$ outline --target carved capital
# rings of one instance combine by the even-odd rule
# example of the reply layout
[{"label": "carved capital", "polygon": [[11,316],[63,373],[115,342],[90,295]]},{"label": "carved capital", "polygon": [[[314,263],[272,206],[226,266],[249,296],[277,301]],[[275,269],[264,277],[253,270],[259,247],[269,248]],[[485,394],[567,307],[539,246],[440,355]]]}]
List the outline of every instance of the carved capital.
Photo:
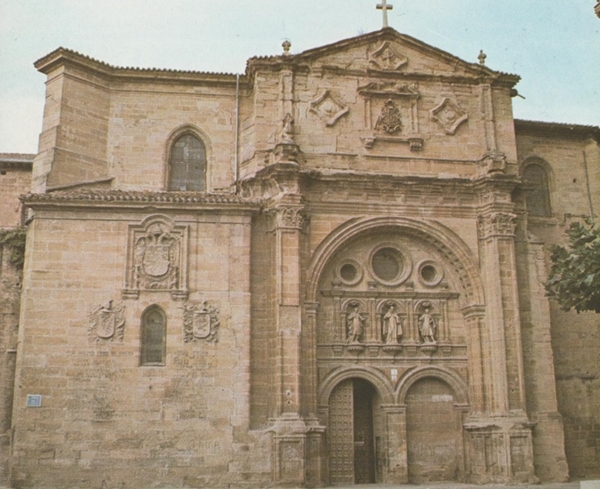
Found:
[{"label": "carved capital", "polygon": [[297,229],[305,232],[309,223],[309,217],[305,211],[305,207],[302,205],[281,205],[267,212],[270,216],[272,225],[272,229]]},{"label": "carved capital", "polygon": [[478,217],[478,232],[480,240],[496,236],[514,236],[515,234],[517,217],[515,214],[502,212],[495,212]]}]

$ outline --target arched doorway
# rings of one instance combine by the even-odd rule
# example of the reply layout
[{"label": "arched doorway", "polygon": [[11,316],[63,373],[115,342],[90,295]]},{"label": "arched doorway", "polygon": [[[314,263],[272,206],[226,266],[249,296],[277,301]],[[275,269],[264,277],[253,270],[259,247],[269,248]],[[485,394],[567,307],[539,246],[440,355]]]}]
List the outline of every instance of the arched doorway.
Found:
[{"label": "arched doorway", "polygon": [[372,384],[364,379],[352,378],[340,382],[332,392],[330,400],[328,437],[330,480],[332,484],[365,484],[380,482],[382,465],[381,446],[382,420],[380,410],[381,401],[378,392]]},{"label": "arched doorway", "polygon": [[414,383],[409,389],[406,395],[406,408],[408,471],[409,483],[424,483],[436,481],[454,481],[461,471],[463,457],[461,429],[461,417],[454,407],[454,397],[452,389],[442,380],[432,377],[425,377]]}]

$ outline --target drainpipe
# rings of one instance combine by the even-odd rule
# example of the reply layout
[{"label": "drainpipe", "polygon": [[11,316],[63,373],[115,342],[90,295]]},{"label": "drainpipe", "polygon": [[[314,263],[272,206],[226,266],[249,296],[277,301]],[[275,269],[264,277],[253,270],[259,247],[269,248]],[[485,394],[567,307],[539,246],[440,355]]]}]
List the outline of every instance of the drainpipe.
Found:
[{"label": "drainpipe", "polygon": [[589,176],[587,158],[586,152],[587,151],[583,150],[583,159],[585,171],[587,191],[589,205],[590,219],[593,226],[594,224],[594,213],[592,197],[591,193]]},{"label": "drainpipe", "polygon": [[240,76],[238,73],[236,76],[236,98],[235,121],[235,146],[234,169],[234,191],[237,195],[239,191],[238,178],[239,180],[239,156],[238,158],[239,150],[239,98],[240,94],[239,93],[240,86],[239,84]]}]

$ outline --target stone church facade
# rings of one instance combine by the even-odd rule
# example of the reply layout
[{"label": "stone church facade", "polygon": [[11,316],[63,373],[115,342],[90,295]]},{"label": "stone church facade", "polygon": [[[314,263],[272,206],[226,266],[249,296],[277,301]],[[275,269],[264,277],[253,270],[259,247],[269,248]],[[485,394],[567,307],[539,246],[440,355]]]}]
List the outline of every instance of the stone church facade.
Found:
[{"label": "stone church facade", "polygon": [[600,209],[600,132],[599,128],[514,120],[510,103],[519,77],[464,61],[387,27],[382,30],[293,55],[285,42],[282,56],[250,58],[244,75],[118,68],[61,48],[36,62],[37,69],[47,75],[47,95],[39,152],[33,164],[31,192],[22,200],[29,213],[18,336],[7,475],[16,487],[234,487],[449,481],[529,483],[600,475],[600,332],[595,315],[563,313],[544,294],[549,244],[563,241],[565,226]]}]

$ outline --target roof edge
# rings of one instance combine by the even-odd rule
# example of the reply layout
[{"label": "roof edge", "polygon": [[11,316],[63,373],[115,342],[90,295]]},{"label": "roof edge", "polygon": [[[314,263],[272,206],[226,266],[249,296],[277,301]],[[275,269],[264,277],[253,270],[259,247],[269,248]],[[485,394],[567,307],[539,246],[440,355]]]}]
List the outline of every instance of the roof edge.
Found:
[{"label": "roof edge", "polygon": [[203,78],[210,78],[220,82],[227,81],[235,82],[238,76],[244,76],[233,73],[225,73],[185,70],[150,68],[128,67],[118,67],[64,47],[60,47],[50,53],[34,62],[34,66],[37,70],[46,75],[58,66],[66,64],[71,64],[95,71],[95,72],[104,76],[117,78],[122,77],[127,77],[146,78],[150,76],[154,79],[178,77],[177,78],[193,77],[194,79]]},{"label": "roof edge", "polygon": [[600,127],[589,125],[562,123],[538,121],[518,119],[514,119],[515,130],[517,135],[519,131],[528,132],[532,132],[557,135],[558,134],[572,138],[574,137],[581,138],[591,138],[600,144]]}]

